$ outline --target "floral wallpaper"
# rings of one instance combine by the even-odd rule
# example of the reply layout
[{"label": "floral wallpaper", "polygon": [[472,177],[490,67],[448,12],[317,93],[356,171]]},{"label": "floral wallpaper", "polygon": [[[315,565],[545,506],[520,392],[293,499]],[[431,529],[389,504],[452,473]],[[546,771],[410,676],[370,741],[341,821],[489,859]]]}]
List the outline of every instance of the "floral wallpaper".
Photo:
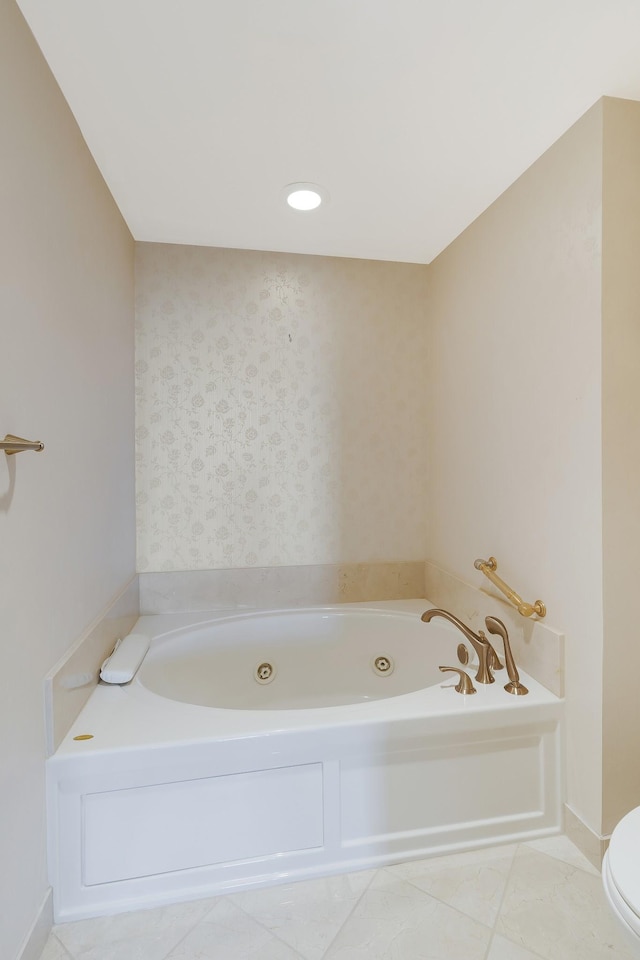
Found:
[{"label": "floral wallpaper", "polygon": [[425,555],[425,489],[427,468],[424,437],[425,267],[413,265],[156,244],[137,244],[136,366],[138,567],[140,571],[192,570],[235,567],[422,559]]}]

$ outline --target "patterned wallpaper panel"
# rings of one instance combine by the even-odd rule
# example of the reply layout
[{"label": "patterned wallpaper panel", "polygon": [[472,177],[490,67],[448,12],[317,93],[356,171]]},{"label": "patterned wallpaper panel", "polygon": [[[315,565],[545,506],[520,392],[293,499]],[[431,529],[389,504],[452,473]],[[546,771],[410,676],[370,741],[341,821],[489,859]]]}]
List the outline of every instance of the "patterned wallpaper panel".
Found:
[{"label": "patterned wallpaper panel", "polygon": [[139,571],[155,571],[422,559],[425,554],[425,510],[426,460],[424,426],[425,267],[413,265],[156,244],[137,245],[137,506]]}]

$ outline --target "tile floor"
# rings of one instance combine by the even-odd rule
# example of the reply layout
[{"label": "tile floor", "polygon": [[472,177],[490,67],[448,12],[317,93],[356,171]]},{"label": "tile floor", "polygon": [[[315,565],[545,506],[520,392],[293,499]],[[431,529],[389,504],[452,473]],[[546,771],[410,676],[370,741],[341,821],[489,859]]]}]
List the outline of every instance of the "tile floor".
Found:
[{"label": "tile floor", "polygon": [[387,868],[300,883],[55,926],[41,960],[574,960],[631,960],[631,955],[609,915],[598,872],[564,836],[396,865]]}]

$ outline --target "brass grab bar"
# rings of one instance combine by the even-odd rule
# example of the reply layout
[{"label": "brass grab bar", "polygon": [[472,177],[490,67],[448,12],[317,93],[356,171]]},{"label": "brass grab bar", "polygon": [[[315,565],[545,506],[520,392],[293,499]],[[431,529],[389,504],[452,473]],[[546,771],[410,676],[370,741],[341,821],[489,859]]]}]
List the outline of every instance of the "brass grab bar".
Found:
[{"label": "brass grab bar", "polygon": [[478,570],[482,571],[488,578],[516,607],[521,615],[525,617],[530,617],[535,613],[538,617],[543,618],[546,616],[546,606],[541,600],[537,600],[534,604],[527,603],[514,591],[496,574],[497,566],[497,560],[492,556],[487,560],[477,559],[474,563],[474,567]]},{"label": "brass grab bar", "polygon": [[29,441],[11,434],[6,434],[4,441],[0,441],[0,450],[4,450],[7,456],[21,452],[31,450],[37,452],[41,452],[44,448],[44,443],[40,441]]}]

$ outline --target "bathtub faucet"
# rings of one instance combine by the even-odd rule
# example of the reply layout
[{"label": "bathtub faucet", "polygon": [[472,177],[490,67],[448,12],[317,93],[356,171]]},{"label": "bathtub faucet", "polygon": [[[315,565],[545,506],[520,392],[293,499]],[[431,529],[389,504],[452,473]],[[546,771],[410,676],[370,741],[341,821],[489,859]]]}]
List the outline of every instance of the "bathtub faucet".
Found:
[{"label": "bathtub faucet", "polygon": [[479,665],[475,678],[477,682],[486,684],[495,682],[492,670],[502,669],[502,665],[492,645],[482,630],[476,634],[454,615],[445,610],[438,608],[433,608],[423,613],[421,620],[428,623],[435,617],[441,617],[447,620],[459,629],[474,649],[478,657]]}]

